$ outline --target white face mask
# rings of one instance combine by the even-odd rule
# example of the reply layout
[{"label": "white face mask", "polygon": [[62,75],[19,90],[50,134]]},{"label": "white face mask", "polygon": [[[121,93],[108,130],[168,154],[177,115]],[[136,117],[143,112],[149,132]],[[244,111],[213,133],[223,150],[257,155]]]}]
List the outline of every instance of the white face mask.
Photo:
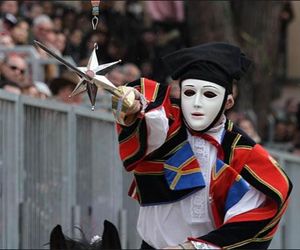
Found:
[{"label": "white face mask", "polygon": [[187,79],[182,81],[181,96],[181,104],[183,115],[186,121],[190,128],[196,131],[202,131],[208,128],[214,121],[218,115],[221,110],[224,99],[225,93],[225,88],[217,84],[207,81],[195,79]]}]

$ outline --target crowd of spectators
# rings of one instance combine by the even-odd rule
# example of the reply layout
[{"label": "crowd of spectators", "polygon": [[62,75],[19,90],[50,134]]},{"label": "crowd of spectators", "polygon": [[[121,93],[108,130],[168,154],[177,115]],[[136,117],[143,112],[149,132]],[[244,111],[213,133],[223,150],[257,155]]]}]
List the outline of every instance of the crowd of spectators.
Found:
[{"label": "crowd of spectators", "polygon": [[[17,46],[27,45],[32,46],[36,49],[41,59],[47,59],[48,55],[42,50],[34,46],[34,40],[38,40],[62,56],[70,56],[78,66],[85,66],[96,42],[98,46],[97,55],[100,64],[115,61],[121,59],[121,63],[106,75],[117,86],[133,81],[141,76],[172,85],[171,96],[178,99],[180,92],[178,82],[166,77],[160,58],[164,55],[187,45],[185,26],[185,11],[184,1],[140,1],[136,0],[118,1],[101,0],[99,22],[96,30],[92,30],[92,6],[90,1],[0,1],[0,49],[4,48],[11,49]],[[3,53],[3,49],[0,52],[0,88],[15,94],[22,94],[40,98],[51,98],[70,104],[87,104],[88,100],[87,95],[81,95],[71,98],[69,96],[79,79],[76,75],[68,71],[63,67],[49,64],[45,66],[45,79],[37,81],[32,78],[29,63],[25,55],[14,52]],[[290,99],[282,109],[274,109],[268,118],[270,126],[264,135],[259,135],[255,128],[256,124],[255,117],[250,113],[243,113],[232,111],[228,115],[252,137],[256,142],[263,143],[267,141],[280,145],[287,151],[300,155],[300,116],[299,99]],[[237,93],[235,88],[235,98],[237,98]],[[100,95],[104,91],[99,90]]]},{"label": "crowd of spectators", "polygon": [[[268,122],[263,133],[260,134],[257,129],[257,121],[255,113],[251,110],[241,111],[233,109],[228,111],[227,116],[232,121],[241,128],[257,143],[265,144],[267,147],[271,148],[285,152],[291,153],[297,156],[300,156],[300,97],[292,97],[286,99],[285,103],[281,105],[276,104],[276,102],[272,103],[269,108],[270,112],[266,118]],[[234,94],[236,101],[238,101],[238,94],[236,97]]]},{"label": "crowd of spectators", "polygon": [[[163,82],[165,77],[159,58],[169,52],[180,48],[186,45],[181,33],[184,22],[184,2],[178,1],[173,2],[163,1],[101,1],[100,6],[99,22],[96,31],[92,29],[91,21],[92,17],[92,6],[90,1],[0,1],[0,46],[6,48],[13,48],[20,45],[29,45],[34,46],[34,40],[38,40],[56,53],[63,56],[70,56],[78,66],[85,66],[96,42],[98,46],[97,55],[100,64],[121,59],[122,63],[107,75],[115,85],[125,84],[142,76],[156,79]],[[35,83],[30,77],[30,68],[28,64],[12,70],[24,76],[22,83],[15,79],[15,84],[7,83],[5,73],[1,73],[1,83],[0,87],[9,91],[13,84],[15,93],[27,94],[32,92],[27,89],[37,88]],[[61,66],[58,70],[56,65],[45,65],[44,89],[48,86],[51,94],[51,84],[55,78],[61,78],[64,70]],[[0,59],[0,72],[5,72],[11,57],[16,57],[15,53],[7,53],[3,56],[3,50]],[[35,47],[41,59],[47,59],[48,55],[43,50]],[[23,58],[26,63],[26,55],[18,55]]]}]

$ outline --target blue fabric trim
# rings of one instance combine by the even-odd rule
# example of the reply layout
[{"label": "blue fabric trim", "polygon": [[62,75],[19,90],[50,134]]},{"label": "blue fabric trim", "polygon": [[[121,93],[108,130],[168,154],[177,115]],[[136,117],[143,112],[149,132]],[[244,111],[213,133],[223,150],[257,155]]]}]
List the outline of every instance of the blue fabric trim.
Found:
[{"label": "blue fabric trim", "polygon": [[239,202],[242,198],[250,189],[249,184],[243,179],[241,178],[237,181],[235,181],[229,190],[227,194],[227,198],[225,204],[225,212],[226,212],[232,207]]},{"label": "blue fabric trim", "polygon": [[[184,173],[184,170],[181,174],[175,170],[171,170],[165,167],[164,171],[165,177],[170,189],[175,190],[181,190],[193,188],[198,187],[202,188],[205,187],[205,183],[204,178],[201,172],[188,173]],[[179,170],[179,169],[182,165],[184,163],[192,157],[194,157],[194,154],[190,145],[187,141],[176,153],[165,162],[166,164],[171,166]],[[177,183],[173,189],[172,184],[172,183],[177,175],[181,175],[180,176]],[[200,169],[200,167],[198,164],[198,168]]]},{"label": "blue fabric trim", "polygon": [[222,169],[225,164],[222,160],[218,159],[216,161],[216,168],[215,168],[216,170],[216,174],[218,174],[218,172]]},{"label": "blue fabric trim", "polygon": [[178,168],[182,165],[185,161],[193,156],[194,156],[194,154],[190,145],[187,141],[175,154],[166,161],[167,164],[175,167]]}]

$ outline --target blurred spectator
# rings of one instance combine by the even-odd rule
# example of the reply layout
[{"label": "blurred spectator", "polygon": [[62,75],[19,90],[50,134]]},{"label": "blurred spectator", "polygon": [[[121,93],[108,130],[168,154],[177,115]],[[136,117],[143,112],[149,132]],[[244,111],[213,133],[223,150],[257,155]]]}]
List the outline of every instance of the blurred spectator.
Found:
[{"label": "blurred spectator", "polygon": [[135,63],[139,66],[141,70],[141,74],[145,77],[152,78],[153,72],[153,67],[152,65],[155,60],[156,54],[155,46],[156,42],[156,36],[154,30],[150,28],[145,28],[140,34],[137,39],[136,44],[135,43],[133,47],[128,48],[129,52],[127,54],[127,60]]},{"label": "blurred spectator", "polygon": [[291,97],[286,100],[284,111],[285,111],[285,115],[287,120],[293,122],[293,123],[297,123],[297,118],[298,104],[300,103],[300,99],[294,98],[296,97]]},{"label": "blurred spectator", "polygon": [[30,96],[35,98],[44,99],[51,97],[51,92],[49,88],[44,82],[37,81],[33,83],[26,86],[22,89],[22,94]]},{"label": "blurred spectator", "polygon": [[116,66],[113,70],[109,71],[106,75],[107,79],[109,79],[116,87],[121,86],[125,84],[125,77],[122,69],[121,66]]},{"label": "blurred spectator", "polygon": [[[73,29],[80,29],[86,33],[90,33],[92,29],[91,20],[89,15],[90,11],[90,9],[88,12],[84,12],[78,13],[78,15],[75,21],[75,28]],[[103,32],[107,32],[107,28],[108,29],[106,26],[105,21],[101,19],[101,20],[98,24],[98,28],[96,29]],[[82,27],[86,27],[84,29],[84,31]],[[106,28],[102,28],[105,27],[106,27]],[[90,4],[89,2],[88,4]],[[82,4],[82,1],[81,2]],[[89,6],[90,8],[90,5]]]},{"label": "blurred spectator", "polygon": [[170,96],[171,98],[180,99],[180,87],[179,82],[181,81],[177,80],[173,80],[171,77],[167,77],[166,82],[171,88],[170,91]]},{"label": "blurred spectator", "polygon": [[292,150],[291,153],[296,156],[299,156],[300,158],[300,143],[298,144],[296,144]]},{"label": "blurred spectator", "polygon": [[296,120],[297,118],[296,126],[295,130],[293,134],[293,140],[292,138],[293,147],[291,151],[291,153],[297,156],[300,156],[300,103],[298,103],[298,106],[296,114]]},{"label": "blurred spectator", "polygon": [[283,106],[284,107],[279,108],[274,106],[273,109],[272,116],[275,121],[273,127],[274,125],[274,141],[277,143],[290,143],[293,141],[295,134],[297,130],[298,123],[297,114],[298,110],[298,106],[300,102],[298,98],[292,97],[287,99],[286,100]]},{"label": "blurred spectator", "polygon": [[[25,6],[28,7],[23,11],[25,12],[24,15],[32,21],[39,16],[41,16],[44,12],[43,6],[39,3],[41,2],[37,2],[31,1],[33,2],[27,2],[29,4]],[[26,2],[24,3],[26,4]]]},{"label": "blurred spectator", "polygon": [[47,84],[43,82],[39,81],[36,81],[33,83],[38,93],[37,96],[38,98],[45,99],[51,97],[52,95],[51,91]]},{"label": "blurred spectator", "polygon": [[290,151],[291,153],[295,155],[300,156],[300,105],[299,103],[297,114],[297,125],[295,130],[293,134],[292,141],[292,147]]},{"label": "blurred spectator", "polygon": [[80,58],[80,47],[82,40],[83,33],[80,29],[76,29],[72,31],[71,32],[68,38],[69,38],[69,42],[66,44],[66,48],[65,51],[66,55],[70,55],[77,64],[79,64]]},{"label": "blurred spectator", "polygon": [[141,69],[141,75],[144,77],[152,79],[153,77],[153,67],[151,61],[146,61],[142,62],[140,67]]},{"label": "blurred spectator", "polygon": [[9,13],[6,13],[1,20],[0,27],[0,32],[5,34],[9,34],[10,35],[12,30],[15,26],[17,23],[17,18],[13,15]]},{"label": "blurred spectator", "polygon": [[60,32],[56,34],[56,38],[55,47],[59,52],[62,56],[64,54],[66,46],[66,37],[64,33]]},{"label": "blurred spectator", "polygon": [[38,96],[38,92],[35,86],[31,83],[32,84],[29,84],[26,86],[22,88],[21,93],[24,95],[33,97],[37,98]]},{"label": "blurred spectator", "polygon": [[29,29],[30,27],[28,22],[24,19],[23,19],[19,21],[18,22],[13,28],[11,32],[11,35],[16,45],[27,45],[28,43],[29,33]]},{"label": "blurred spectator", "polygon": [[237,125],[238,126],[251,138],[257,143],[261,143],[261,139],[256,130],[252,121],[249,119],[245,117],[239,119]]},{"label": "blurred spectator", "polygon": [[294,17],[294,13],[292,3],[293,5],[292,1],[284,0],[281,2],[282,6],[279,16],[279,20],[280,26],[278,39],[278,71],[279,69],[278,75],[283,78],[286,78],[287,68],[287,47],[288,29],[289,25],[293,19]]},{"label": "blurred spectator", "polygon": [[107,47],[108,59],[106,60],[111,61],[116,61],[120,59],[123,59],[125,54],[125,45],[120,41],[114,38],[111,38],[109,42]]},{"label": "blurred spectator", "polygon": [[69,6],[70,7],[65,8],[65,10],[62,17],[63,19],[63,26],[64,30],[70,31],[74,29],[76,24],[77,13],[73,7]]},{"label": "blurred spectator", "polygon": [[53,95],[53,98],[61,102],[67,103],[70,104],[81,104],[82,102],[82,95],[80,94],[73,97],[69,97],[76,85],[79,81],[80,80],[78,76],[74,73],[70,71],[65,71],[61,76],[54,79],[49,83],[49,87]]},{"label": "blurred spectator", "polygon": [[141,72],[140,70],[135,64],[131,63],[125,63],[122,68],[124,77],[124,82],[127,83],[132,82],[140,78],[141,76]]},{"label": "blurred spectator", "polygon": [[55,6],[54,8],[54,5],[53,1],[42,1],[38,4],[42,5],[43,9],[43,14],[44,14],[50,17],[53,16]]},{"label": "blurred spectator", "polygon": [[274,142],[279,143],[285,143],[289,141],[288,138],[287,128],[287,124],[285,120],[280,120],[278,119],[275,124],[274,137]]},{"label": "blurred spectator", "polygon": [[297,126],[296,122],[290,121],[291,120],[287,121],[286,125],[287,135],[287,141],[291,141],[293,140],[295,135],[297,131]]},{"label": "blurred spectator", "polygon": [[[57,40],[56,34],[54,30],[54,26],[53,22],[49,16],[43,14],[37,17],[33,20],[33,39],[37,40],[41,42],[50,49],[56,53],[56,54],[61,55],[61,53],[59,49],[57,49],[56,44],[56,38]],[[45,82],[47,82],[54,78],[58,74],[59,70],[58,66],[54,64],[46,64],[44,68],[45,72]],[[36,47],[37,50],[41,58],[47,59],[50,57],[49,56],[45,51],[38,47]]]},{"label": "blurred spectator", "polygon": [[156,34],[155,49],[155,54],[153,62],[152,60],[153,70],[153,77],[159,81],[161,81],[165,78],[165,74],[162,70],[162,63],[160,58],[167,54],[177,50],[184,46],[183,32],[182,31],[185,20],[184,9],[184,1],[145,1],[145,11],[149,16],[151,22]]},{"label": "blurred spectator", "polygon": [[100,53],[100,56],[98,58],[99,63],[107,62],[109,61],[107,53],[107,47],[108,37],[106,33],[101,31],[93,31],[88,33],[87,33],[82,40],[80,48],[80,64],[82,65],[86,65],[89,58],[93,49],[94,49],[94,45],[97,44],[98,48],[97,53]]},{"label": "blurred spectator", "polygon": [[18,5],[18,1],[8,0],[10,1],[7,1],[5,0],[0,2],[0,12],[2,16],[4,13],[8,13],[14,15],[15,17],[18,13],[19,8]]},{"label": "blurred spectator", "polygon": [[184,1],[146,1],[145,4],[146,11],[150,18],[153,22],[167,22],[165,21],[173,22],[177,22],[179,23],[184,21]]},{"label": "blurred spectator", "polygon": [[62,17],[60,16],[55,16],[52,18],[54,29],[54,31],[57,33],[62,32],[64,30],[63,27],[64,26]]},{"label": "blurred spectator", "polygon": [[2,46],[8,48],[13,48],[15,46],[14,42],[12,38],[9,34],[1,33],[0,34],[0,46]]},{"label": "blurred spectator", "polygon": [[[46,15],[40,15],[33,20],[33,39],[37,40],[49,47],[53,49],[56,46],[54,46],[56,38],[54,31],[54,26],[52,20]],[[46,53],[40,49],[38,49],[39,53],[44,57],[48,57]]]},{"label": "blurred spectator", "polygon": [[240,119],[241,119],[242,115],[242,113],[241,115],[238,111],[231,109],[229,110],[227,110],[226,113],[226,117],[234,123],[237,124]]},{"label": "blurred spectator", "polygon": [[27,63],[23,57],[17,54],[12,53],[14,54],[7,54],[3,61],[1,65],[0,72],[1,73],[0,78],[1,76],[0,83],[0,87],[8,91],[19,94],[21,93],[22,88],[28,85],[28,78],[26,73],[28,73],[28,67]]}]

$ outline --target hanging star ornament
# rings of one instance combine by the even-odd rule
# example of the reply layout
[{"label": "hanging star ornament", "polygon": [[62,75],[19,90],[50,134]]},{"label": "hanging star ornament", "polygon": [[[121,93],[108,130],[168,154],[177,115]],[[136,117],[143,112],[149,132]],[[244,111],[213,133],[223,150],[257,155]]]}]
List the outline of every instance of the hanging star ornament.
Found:
[{"label": "hanging star ornament", "polygon": [[49,49],[44,45],[38,41],[34,40],[35,44],[67,67],[71,70],[75,72],[80,78],[80,80],[74,89],[70,96],[71,97],[84,92],[87,91],[92,106],[92,110],[96,109],[95,108],[95,104],[97,93],[99,87],[109,92],[115,96],[121,99],[121,94],[117,87],[105,77],[105,74],[112,69],[112,67],[121,62],[121,60],[109,63],[99,65],[97,57],[96,52],[97,47],[95,46],[89,59],[88,63],[86,67],[77,67],[71,64],[55,53]]}]

